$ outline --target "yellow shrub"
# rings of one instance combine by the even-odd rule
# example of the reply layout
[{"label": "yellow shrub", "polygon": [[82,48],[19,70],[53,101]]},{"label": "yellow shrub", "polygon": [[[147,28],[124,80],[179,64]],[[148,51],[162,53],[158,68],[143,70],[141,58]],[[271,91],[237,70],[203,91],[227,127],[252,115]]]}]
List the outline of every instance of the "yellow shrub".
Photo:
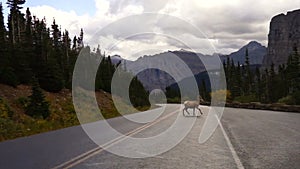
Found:
[{"label": "yellow shrub", "polygon": [[226,102],[226,100],[230,100],[231,98],[231,94],[229,90],[218,90],[210,93],[212,100],[215,100],[217,103]]}]

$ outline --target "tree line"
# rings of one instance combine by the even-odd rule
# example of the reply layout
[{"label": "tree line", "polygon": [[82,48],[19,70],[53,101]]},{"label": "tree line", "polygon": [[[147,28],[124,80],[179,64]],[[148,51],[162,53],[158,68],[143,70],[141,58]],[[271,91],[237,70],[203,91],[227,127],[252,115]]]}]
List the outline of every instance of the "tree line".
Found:
[{"label": "tree line", "polygon": [[77,55],[83,46],[83,31],[82,29],[79,36],[73,38],[73,43],[72,43],[67,30],[62,31],[54,20],[50,28],[47,27],[45,19],[39,19],[32,15],[28,7],[25,14],[20,11],[23,7],[22,6],[25,2],[25,0],[8,0],[7,4],[10,10],[8,17],[7,30],[4,21],[3,12],[3,7],[0,3],[0,42],[1,46],[0,53],[1,58],[0,82],[13,86],[17,86],[19,84],[30,84],[33,76],[36,76],[41,87],[47,91],[52,92],[58,92],[65,87],[69,89],[71,85],[72,67],[75,63]]},{"label": "tree line", "polygon": [[[54,19],[50,27],[47,27],[46,19],[40,19],[32,15],[28,7],[24,15],[21,11],[26,0],[7,0],[7,5],[9,9],[7,28],[4,21],[3,6],[0,2],[0,83],[10,85],[15,87],[20,84],[25,84],[32,85],[33,94],[31,98],[38,98],[31,101],[43,103],[32,106],[27,114],[34,116],[35,112],[40,112],[37,109],[43,110],[38,114],[46,118],[49,113],[45,113],[45,107],[49,108],[49,104],[44,104],[44,96],[36,96],[44,94],[39,90],[41,88],[49,92],[60,92],[63,88],[71,89],[73,72],[76,61],[79,54],[84,49],[90,53],[88,54],[102,61],[98,69],[96,81],[95,82],[96,90],[103,90],[107,92],[111,92],[110,83],[117,66],[112,63],[109,56],[107,57],[101,53],[100,46],[95,50],[96,52],[90,50],[90,47],[84,45],[84,33],[82,28],[78,36],[74,36],[71,40],[68,30],[62,30]],[[132,92],[133,97],[131,98],[135,106],[141,106],[148,105],[148,94],[136,77],[132,83],[132,87],[137,89]],[[43,105],[44,108],[38,108],[38,105]]]},{"label": "tree line", "polygon": [[[272,103],[300,104],[300,54],[295,46],[292,53],[288,58],[288,62],[277,67],[272,64],[268,67],[263,68],[261,65],[251,65],[251,61],[249,57],[248,48],[245,52],[245,64],[236,63],[228,57],[223,63],[223,66],[227,84],[227,102],[231,102],[234,101],[247,103],[251,102]],[[207,73],[204,73],[204,79],[197,79],[201,77],[195,76],[195,77],[198,83],[199,92],[203,99],[210,102],[212,93],[209,82]],[[166,95],[169,102],[180,102],[180,96],[179,88],[175,86],[166,88]]]},{"label": "tree line", "polygon": [[277,102],[289,104],[300,104],[300,56],[296,47],[294,47],[292,54],[288,58],[287,63],[280,65],[276,68],[272,62],[271,67],[261,68],[258,66],[254,66],[250,64],[251,60],[249,59],[248,50],[246,50],[245,55],[245,64],[241,65],[238,63],[236,66],[233,61],[228,58],[226,62],[223,63],[223,65],[225,72],[227,84],[227,88],[230,92],[231,99],[229,100],[247,102],[277,103]]}]

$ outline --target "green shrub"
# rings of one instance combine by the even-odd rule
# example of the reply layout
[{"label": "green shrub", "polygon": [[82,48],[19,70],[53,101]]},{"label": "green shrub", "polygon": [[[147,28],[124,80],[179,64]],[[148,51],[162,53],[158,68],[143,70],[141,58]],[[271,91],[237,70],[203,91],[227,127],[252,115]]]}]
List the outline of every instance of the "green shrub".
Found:
[{"label": "green shrub", "polygon": [[167,98],[167,103],[180,103],[181,101],[179,97],[174,97],[176,98]]},{"label": "green shrub", "polygon": [[12,117],[14,113],[7,104],[1,97],[0,100],[0,118],[8,119]]},{"label": "green shrub", "polygon": [[234,101],[242,103],[259,102],[258,101],[258,100],[255,95],[247,95],[243,96],[239,96],[234,98]]},{"label": "green shrub", "polygon": [[29,98],[27,97],[19,97],[16,102],[18,102],[16,103],[22,107],[22,108],[26,109],[28,107],[29,103]]},{"label": "green shrub", "polygon": [[284,97],[278,100],[278,103],[281,103],[289,105],[293,105],[294,104],[294,100],[292,96],[289,95],[289,96]]},{"label": "green shrub", "polygon": [[22,125],[15,122],[9,119],[1,118],[0,116],[0,141],[11,139],[17,138],[18,137],[23,136],[23,132],[22,131],[24,130]]}]

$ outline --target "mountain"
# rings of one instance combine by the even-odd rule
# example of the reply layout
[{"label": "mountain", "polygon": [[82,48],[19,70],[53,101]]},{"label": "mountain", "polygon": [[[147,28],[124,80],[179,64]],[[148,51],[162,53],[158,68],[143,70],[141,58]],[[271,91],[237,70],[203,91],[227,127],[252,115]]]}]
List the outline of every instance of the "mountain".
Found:
[{"label": "mountain", "polygon": [[235,64],[240,63],[240,64],[244,64],[245,62],[245,57],[246,49],[248,49],[249,58],[251,66],[252,65],[261,65],[263,61],[264,56],[267,54],[267,48],[259,43],[255,41],[251,41],[251,42],[244,46],[240,49],[238,51],[234,52],[227,56],[231,59],[233,59]]},{"label": "mountain", "polygon": [[[137,74],[138,79],[142,82],[144,86],[147,90],[160,89],[164,90],[168,86],[187,77],[189,77],[204,71],[207,71],[203,63],[204,61],[206,66],[210,67],[211,69],[215,69],[219,67],[219,65],[216,65],[211,55],[202,55],[204,54],[190,52],[190,51],[181,50],[179,51],[169,51],[154,55],[150,56],[145,56],[141,57],[135,61],[131,62],[126,62],[127,70]],[[143,69],[144,71],[139,72]],[[199,56],[201,59],[200,61]]]},{"label": "mountain", "polygon": [[300,9],[297,10],[286,13],[288,14],[280,14],[272,18],[270,25],[270,27],[268,37],[268,51],[267,56],[264,58],[263,63],[263,67],[267,67],[274,63],[275,67],[276,67],[281,64],[286,64],[287,61],[289,56],[293,51],[293,47],[297,47],[298,51],[300,50]]},{"label": "mountain", "polygon": [[210,77],[209,76],[208,72],[206,71],[199,73],[193,76],[185,78],[180,81],[176,83],[174,83],[167,87],[174,91],[180,91],[179,86],[183,86],[184,87],[183,90],[184,90],[183,93],[188,93],[188,94],[190,97],[193,93],[198,94],[193,91],[195,91],[194,86],[192,86],[194,80],[195,80],[198,86],[202,86],[203,81],[208,88],[207,89],[207,91],[210,91],[211,89],[210,83],[210,79],[209,79],[211,77],[216,77],[217,80],[217,73],[212,71],[210,73]]},{"label": "mountain", "polygon": [[[126,64],[127,70],[137,74],[138,79],[142,82],[145,88],[150,91],[154,89],[160,89],[165,90],[166,87],[172,84],[181,80],[203,72],[207,71],[207,68],[214,70],[219,68],[219,64],[216,64],[215,57],[212,56],[219,56],[222,62],[228,58],[228,57],[233,59],[237,65],[237,63],[243,64],[245,60],[245,52],[247,47],[248,49],[250,61],[250,64],[261,65],[264,55],[266,55],[266,47],[262,46],[260,43],[252,41],[237,51],[232,53],[229,55],[216,54],[210,55],[203,55],[205,54],[191,52],[186,50],[170,51],[165,52],[149,56],[145,56],[141,57],[135,61],[122,60],[121,56],[113,56],[111,60],[115,63],[121,60],[123,65]],[[182,72],[186,72],[186,68],[190,69],[191,74],[184,73]],[[162,69],[160,70],[154,68],[154,67]],[[184,64],[186,66],[184,69]],[[144,69],[144,71],[139,71]],[[205,63],[205,67],[203,63]],[[161,70],[166,69],[163,71]]]}]

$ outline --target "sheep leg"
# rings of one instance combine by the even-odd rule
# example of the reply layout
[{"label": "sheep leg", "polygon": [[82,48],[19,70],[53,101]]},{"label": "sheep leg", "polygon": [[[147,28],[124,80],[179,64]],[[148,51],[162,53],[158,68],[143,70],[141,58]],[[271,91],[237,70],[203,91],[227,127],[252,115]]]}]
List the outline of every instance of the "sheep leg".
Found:
[{"label": "sheep leg", "polygon": [[188,112],[188,108],[186,108],[186,112],[187,112],[189,116],[191,114]]},{"label": "sheep leg", "polygon": [[201,114],[202,116],[203,114],[200,108],[198,106],[197,108]]},{"label": "sheep leg", "polygon": [[189,116],[190,116],[190,112],[188,110],[189,108],[187,106],[186,111],[188,115]]},{"label": "sheep leg", "polygon": [[184,108],[182,112],[184,117],[185,116],[186,116],[184,112],[185,110],[189,115],[189,111],[188,113],[187,108]]},{"label": "sheep leg", "polygon": [[193,108],[193,116],[195,116],[195,108]]}]

